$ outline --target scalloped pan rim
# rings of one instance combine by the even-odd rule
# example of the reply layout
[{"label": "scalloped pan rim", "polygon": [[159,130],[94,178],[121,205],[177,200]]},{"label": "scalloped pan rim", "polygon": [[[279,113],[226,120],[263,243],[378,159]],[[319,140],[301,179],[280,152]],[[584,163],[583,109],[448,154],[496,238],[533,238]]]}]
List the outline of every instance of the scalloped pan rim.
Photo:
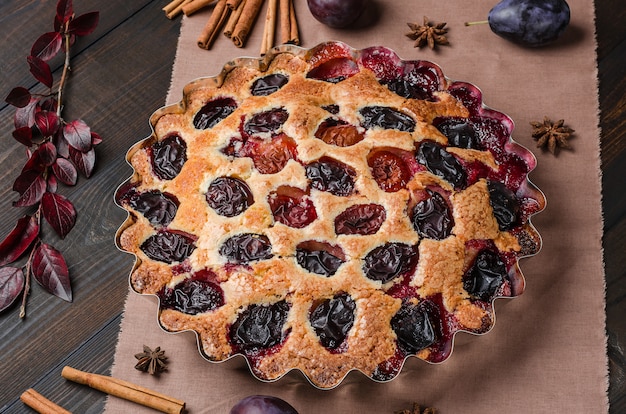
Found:
[{"label": "scalloped pan rim", "polygon": [[[329,44],[337,44],[341,47],[351,51],[353,57],[358,56],[364,49],[357,50],[340,41],[327,41],[308,49],[293,45],[283,45],[272,48],[263,58],[243,57],[234,59],[226,63],[217,75],[196,78],[185,85],[183,89],[183,97],[179,102],[161,107],[154,112],[149,119],[151,134],[130,147],[126,154],[125,160],[133,169],[133,174],[116,188],[115,195],[125,185],[129,183],[137,173],[132,166],[130,161],[134,153],[138,150],[149,140],[155,138],[155,127],[157,120],[165,114],[184,113],[186,109],[185,98],[193,90],[202,85],[211,84],[216,87],[221,86],[227,76],[234,68],[243,66],[256,69],[262,72],[267,70],[271,61],[277,56],[284,53],[289,53],[301,57],[305,57],[313,50]],[[525,278],[519,266],[519,260],[523,258],[533,256],[541,251],[542,241],[541,236],[532,223],[531,218],[545,209],[546,205],[546,198],[543,192],[531,182],[528,176],[536,167],[537,160],[532,152],[512,138],[514,123],[510,117],[500,111],[495,111],[501,113],[511,122],[509,139],[505,145],[508,152],[524,153],[529,159],[529,170],[523,185],[524,191],[538,202],[538,209],[528,217],[528,222],[522,227],[526,233],[536,244],[537,248],[534,252],[518,256],[515,263],[515,271],[521,280],[521,286],[519,294],[512,297],[495,296],[491,301],[493,312],[492,324],[485,332],[477,333],[461,329],[455,331],[450,338],[450,350],[446,358],[439,362],[423,361],[430,364],[439,364],[445,362],[453,354],[455,338],[458,333],[464,333],[474,335],[484,335],[491,331],[495,325],[496,321],[495,300],[500,299],[512,299],[524,291]],[[314,383],[302,370],[295,368],[287,370],[276,378],[272,379],[265,379],[256,375],[248,358],[240,353],[234,354],[222,360],[217,361],[209,358],[202,348],[200,335],[197,331],[190,329],[178,331],[169,331],[160,323],[160,312],[157,311],[156,318],[158,325],[166,334],[178,334],[184,332],[193,332],[196,336],[196,342],[199,353],[206,361],[213,363],[221,363],[240,357],[244,359],[252,376],[262,382],[273,382],[277,381],[292,371],[299,371],[306,380],[314,387],[321,390],[328,390],[333,389],[340,385],[351,372],[357,371],[374,382],[385,383],[397,378],[397,374],[389,380],[378,380],[358,369],[354,368],[350,370],[334,384],[328,387],[322,387]],[[134,223],[132,215],[120,205],[114,195],[114,201],[117,206],[127,211],[127,217],[118,229],[115,235],[115,244],[120,251],[135,256],[135,261],[130,273],[134,272],[141,263],[137,255],[128,252],[121,248],[119,241],[123,231]],[[476,89],[480,95],[481,112],[489,112],[495,110],[484,104],[482,98],[482,91],[472,83],[462,82]],[[133,289],[129,276],[128,281],[130,289],[136,294],[144,296],[155,296],[160,303],[158,296],[154,294],[140,294]],[[414,355],[409,355],[404,358],[399,367],[398,374],[401,372],[407,360],[413,357],[419,358]],[[448,85],[457,82],[445,76],[445,80]],[[385,49],[400,59],[394,50],[384,47]],[[422,60],[439,68],[441,67],[433,62]]]}]

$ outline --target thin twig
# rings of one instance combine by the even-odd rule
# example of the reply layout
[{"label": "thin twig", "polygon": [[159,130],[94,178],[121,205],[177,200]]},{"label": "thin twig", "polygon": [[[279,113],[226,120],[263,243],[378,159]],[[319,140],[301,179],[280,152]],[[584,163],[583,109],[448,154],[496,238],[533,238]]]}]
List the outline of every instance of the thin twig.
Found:
[{"label": "thin twig", "polygon": [[69,25],[71,20],[66,23],[64,37],[65,35],[65,57],[63,70],[58,89],[57,98],[57,116],[61,117],[62,107],[62,98],[63,92],[68,76],[70,69],[70,42]]},{"label": "thin twig", "polygon": [[[30,292],[31,279],[32,269],[32,262],[34,254],[37,249],[40,240],[35,242],[27,260],[25,267],[25,283],[20,311],[19,315],[20,319],[26,318],[26,310],[27,298]],[[39,209],[36,214],[39,220]]]}]

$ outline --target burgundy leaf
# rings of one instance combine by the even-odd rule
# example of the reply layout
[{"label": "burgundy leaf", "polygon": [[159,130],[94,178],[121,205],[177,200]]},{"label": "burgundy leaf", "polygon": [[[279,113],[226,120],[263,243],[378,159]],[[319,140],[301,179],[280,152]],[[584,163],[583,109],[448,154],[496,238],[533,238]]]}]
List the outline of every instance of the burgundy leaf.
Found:
[{"label": "burgundy leaf", "polygon": [[78,174],[75,166],[71,162],[66,159],[62,158],[57,158],[56,162],[52,165],[52,169],[55,176],[62,182],[67,185],[72,186],[76,184]]},{"label": "burgundy leaf", "polygon": [[22,108],[26,106],[30,101],[31,95],[28,89],[21,87],[14,87],[5,99],[5,102],[18,108]]},{"label": "burgundy leaf", "polygon": [[44,217],[62,239],[70,232],[74,225],[76,220],[76,211],[72,203],[65,197],[59,194],[47,192],[42,196],[42,208]]},{"label": "burgundy leaf", "polygon": [[72,0],[59,0],[57,4],[56,19],[59,23],[59,25],[63,25],[68,22],[74,13]]},{"label": "burgundy leaf", "polygon": [[53,80],[52,73],[50,67],[47,62],[35,56],[28,56],[27,59],[31,73],[35,78],[46,86],[51,88],[53,84]]},{"label": "burgundy leaf", "polygon": [[95,152],[93,148],[87,152],[83,152],[79,151],[72,147],[69,147],[69,157],[74,164],[81,173],[87,178],[91,177],[95,163]]},{"label": "burgundy leaf", "polygon": [[57,102],[58,104],[56,97],[52,96],[48,97],[46,97],[41,99],[38,105],[41,110],[56,112],[58,107]]},{"label": "burgundy leaf", "polygon": [[58,54],[61,49],[62,41],[62,35],[58,32],[49,32],[45,33],[38,38],[34,43],[31,49],[30,55],[41,59],[45,61],[48,61]]},{"label": "burgundy leaf", "polygon": [[35,114],[39,100],[35,98],[31,98],[31,101],[25,107],[19,108],[15,111],[14,123],[15,129],[26,127],[32,127],[35,123]]},{"label": "burgundy leaf", "polygon": [[0,244],[0,267],[11,263],[18,259],[29,247],[39,234],[39,226],[36,217],[26,215],[18,220],[17,224]]},{"label": "burgundy leaf", "polygon": [[46,167],[45,162],[42,158],[42,154],[38,149],[33,152],[31,152],[28,160],[23,167],[21,172],[23,173],[27,171],[32,171],[42,175]]},{"label": "burgundy leaf", "polygon": [[57,151],[55,145],[51,142],[45,142],[37,147],[35,151],[28,151],[29,156],[28,160],[22,169],[22,173],[30,170],[38,172],[40,174],[44,172],[46,168],[53,165],[57,158]]},{"label": "burgundy leaf", "polygon": [[78,36],[84,36],[90,34],[94,31],[98,24],[99,20],[99,12],[96,11],[83,14],[77,17],[70,22],[68,31]]},{"label": "burgundy leaf", "polygon": [[55,15],[54,22],[54,31],[61,32],[61,29],[62,23],[60,20],[58,15]]},{"label": "burgundy leaf", "polygon": [[47,184],[46,191],[52,193],[56,193],[56,192],[58,188],[58,181],[55,175],[51,174],[50,174],[47,179]]},{"label": "burgundy leaf", "polygon": [[82,152],[88,152],[92,147],[92,142],[90,128],[85,122],[79,119],[66,124],[63,129],[63,134],[69,145]]},{"label": "burgundy leaf", "polygon": [[94,132],[91,132],[92,144],[94,146],[99,145],[102,141],[102,139],[100,135]]},{"label": "burgundy leaf", "polygon": [[8,267],[0,268],[0,312],[1,312],[8,308],[16,299],[20,294],[24,288],[25,280],[22,270],[18,268]]},{"label": "burgundy leaf", "polygon": [[32,263],[32,271],[35,278],[40,285],[49,292],[66,301],[72,302],[72,294],[68,267],[61,253],[50,245],[41,243],[35,251]]},{"label": "burgundy leaf", "polygon": [[54,135],[58,129],[60,125],[60,121],[59,117],[55,112],[44,110],[35,113],[35,123],[38,128],[44,137],[48,137]]},{"label": "burgundy leaf", "polygon": [[32,132],[31,128],[26,126],[27,127],[22,127],[15,130],[14,130],[12,134],[15,139],[15,140],[24,145],[29,147],[33,145],[32,138]]},{"label": "burgundy leaf", "polygon": [[13,185],[13,190],[18,192],[21,196],[12,204],[16,207],[24,207],[33,205],[40,201],[46,189],[46,180],[43,178],[41,173],[34,170],[27,170],[20,174]]},{"label": "burgundy leaf", "polygon": [[45,167],[51,166],[54,164],[57,158],[57,153],[56,148],[52,142],[47,142],[41,145],[40,145],[36,152],[40,154],[41,160]]},{"label": "burgundy leaf", "polygon": [[69,157],[69,146],[63,135],[63,133],[62,129],[59,129],[53,138],[53,141],[56,147],[58,155],[62,157],[67,158]]}]

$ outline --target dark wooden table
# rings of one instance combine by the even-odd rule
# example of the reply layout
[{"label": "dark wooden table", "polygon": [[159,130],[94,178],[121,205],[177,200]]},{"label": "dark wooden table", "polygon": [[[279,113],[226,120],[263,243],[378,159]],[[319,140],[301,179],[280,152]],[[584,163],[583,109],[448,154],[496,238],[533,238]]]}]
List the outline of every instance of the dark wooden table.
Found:
[{"label": "dark wooden table", "polygon": [[[34,284],[28,303],[28,318],[19,320],[19,305],[0,315],[0,412],[13,413],[31,412],[18,398],[22,392],[31,387],[74,413],[98,413],[103,411],[105,397],[101,393],[68,383],[59,376],[63,366],[68,365],[103,374],[110,373],[122,310],[127,291],[126,275],[133,258],[119,252],[110,239],[126,214],[113,204],[112,195],[120,180],[131,173],[121,156],[133,142],[150,134],[147,120],[153,111],[163,105],[170,79],[180,21],[168,21],[161,10],[165,2],[153,0],[74,1],[77,14],[98,10],[101,17],[96,32],[78,41],[73,50],[73,73],[68,92],[69,98],[64,114],[66,119],[84,118],[105,140],[98,148],[95,174],[89,181],[82,178],[77,186],[59,190],[75,203],[79,216],[75,230],[63,241],[47,230],[45,238],[63,253],[69,263],[75,300],[69,304],[44,292],[40,286]],[[623,187],[626,174],[626,42],[626,3],[622,0],[596,0],[602,154],[604,226],[604,248],[606,267],[608,352],[610,367],[610,413],[626,413],[626,253],[626,192]],[[40,90],[30,76],[25,58],[33,41],[41,34],[51,30],[56,1],[13,0],[0,2],[0,25],[3,35],[0,64],[2,99],[15,85]],[[14,108],[2,102],[0,106],[0,236],[7,234],[24,211],[10,206],[16,196],[10,187],[24,158],[23,148],[11,138]],[[55,80],[60,76],[61,62],[53,61]]]}]

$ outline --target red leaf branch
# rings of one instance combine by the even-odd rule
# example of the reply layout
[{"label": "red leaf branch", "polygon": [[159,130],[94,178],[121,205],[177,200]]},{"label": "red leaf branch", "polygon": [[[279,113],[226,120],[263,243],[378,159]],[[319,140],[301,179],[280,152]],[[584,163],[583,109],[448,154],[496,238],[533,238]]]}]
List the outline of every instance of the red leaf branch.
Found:
[{"label": "red leaf branch", "polygon": [[[26,88],[19,86],[12,89],[4,100],[16,108],[12,136],[19,143],[27,147],[28,158],[11,188],[19,194],[13,203],[14,207],[36,207],[35,214],[22,217],[8,235],[0,243],[0,312],[10,307],[18,296],[23,295],[20,316],[24,318],[31,276],[47,291],[66,301],[73,300],[68,266],[61,252],[41,239],[41,216],[61,239],[65,238],[75,226],[77,214],[74,205],[68,198],[57,193],[59,182],[68,186],[77,185],[79,171],[88,179],[94,170],[96,154],[94,147],[103,140],[81,119],[66,121],[62,115],[65,97],[64,93],[70,74],[70,50],[77,37],[91,34],[97,26],[99,19],[99,12],[91,12],[75,16],[72,0],[58,0],[53,24],[54,30],[40,35],[34,42],[26,59],[31,75],[50,90],[45,94],[34,94]],[[56,89],[50,61],[64,54],[62,72]],[[22,267],[8,266],[26,256],[28,257]]]}]

